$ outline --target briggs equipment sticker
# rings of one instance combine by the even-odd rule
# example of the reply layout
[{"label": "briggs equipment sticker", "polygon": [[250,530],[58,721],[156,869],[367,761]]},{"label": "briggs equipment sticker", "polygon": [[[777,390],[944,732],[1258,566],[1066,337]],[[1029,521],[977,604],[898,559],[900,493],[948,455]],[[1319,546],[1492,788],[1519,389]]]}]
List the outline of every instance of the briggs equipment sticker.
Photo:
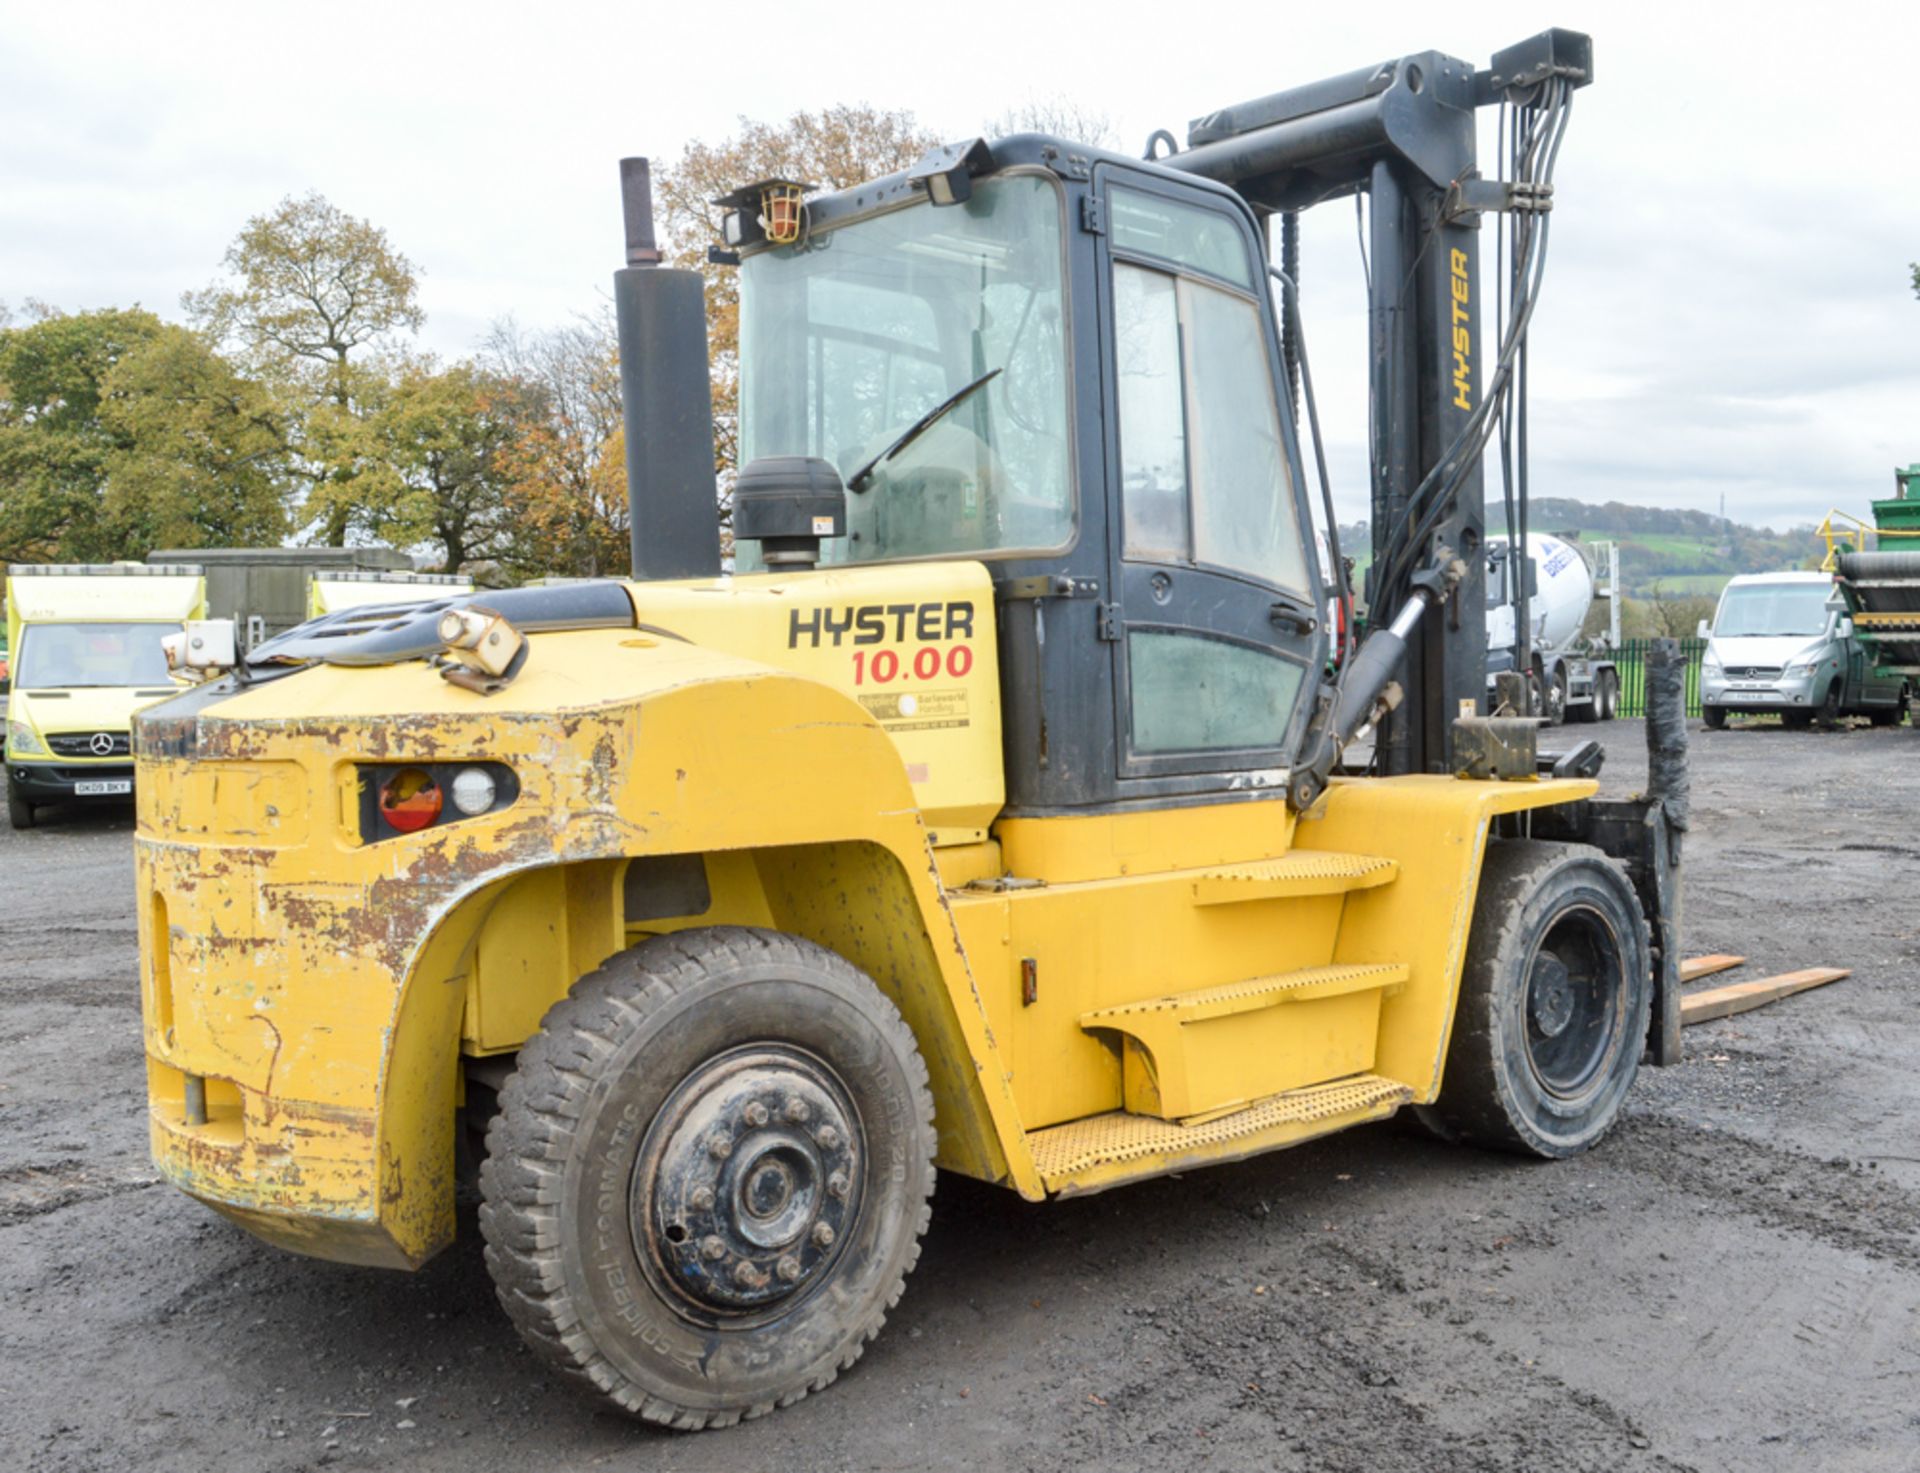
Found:
[{"label": "briggs equipment sticker", "polygon": [[966,690],[962,689],[943,689],[899,694],[862,694],[857,699],[889,732],[967,727],[970,723]]}]

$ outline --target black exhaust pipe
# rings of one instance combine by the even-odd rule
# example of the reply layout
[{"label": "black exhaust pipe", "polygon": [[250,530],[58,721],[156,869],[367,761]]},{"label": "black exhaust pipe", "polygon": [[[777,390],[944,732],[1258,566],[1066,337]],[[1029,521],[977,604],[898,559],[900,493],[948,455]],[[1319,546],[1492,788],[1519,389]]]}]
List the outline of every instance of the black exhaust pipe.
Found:
[{"label": "black exhaust pipe", "polygon": [[717,576],[721,569],[712,406],[702,277],[697,272],[662,267],[654,231],[649,163],[645,158],[625,158],[620,163],[627,267],[614,273],[614,291],[621,371],[633,577],[639,581]]}]

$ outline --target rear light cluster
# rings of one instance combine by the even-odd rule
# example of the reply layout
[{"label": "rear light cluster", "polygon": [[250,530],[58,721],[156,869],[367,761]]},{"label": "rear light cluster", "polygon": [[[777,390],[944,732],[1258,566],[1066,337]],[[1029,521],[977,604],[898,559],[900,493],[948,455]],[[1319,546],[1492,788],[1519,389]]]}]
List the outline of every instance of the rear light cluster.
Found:
[{"label": "rear light cluster", "polygon": [[415,833],[440,825],[496,811],[512,804],[519,795],[519,783],[512,770],[497,762],[468,763],[380,764],[360,768],[360,814],[362,839],[369,842]]}]

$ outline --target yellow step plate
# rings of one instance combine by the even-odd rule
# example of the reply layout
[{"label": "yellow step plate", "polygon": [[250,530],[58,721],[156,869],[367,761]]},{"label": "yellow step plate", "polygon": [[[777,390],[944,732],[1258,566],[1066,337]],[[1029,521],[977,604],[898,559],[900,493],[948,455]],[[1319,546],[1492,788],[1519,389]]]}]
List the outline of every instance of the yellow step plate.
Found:
[{"label": "yellow step plate", "polygon": [[1412,1099],[1412,1089],[1395,1081],[1372,1075],[1357,1076],[1275,1095],[1236,1112],[1191,1126],[1123,1112],[1112,1112],[1037,1131],[1028,1137],[1037,1167],[1050,1194],[1072,1195],[1193,1166],[1237,1159],[1306,1140],[1367,1120],[1381,1118]]},{"label": "yellow step plate", "polygon": [[1083,1028],[1113,1028],[1147,1037],[1140,1029],[1161,1022],[1181,1025],[1296,1001],[1304,1001],[1375,988],[1386,989],[1407,981],[1410,969],[1404,962],[1320,966],[1265,976],[1093,1010],[1079,1015],[1079,1025]]},{"label": "yellow step plate", "polygon": [[1278,859],[1215,868],[1199,873],[1194,880],[1194,904],[1203,906],[1295,897],[1338,894],[1387,884],[1395,878],[1399,866],[1394,860],[1382,857],[1329,851],[1296,850]]}]

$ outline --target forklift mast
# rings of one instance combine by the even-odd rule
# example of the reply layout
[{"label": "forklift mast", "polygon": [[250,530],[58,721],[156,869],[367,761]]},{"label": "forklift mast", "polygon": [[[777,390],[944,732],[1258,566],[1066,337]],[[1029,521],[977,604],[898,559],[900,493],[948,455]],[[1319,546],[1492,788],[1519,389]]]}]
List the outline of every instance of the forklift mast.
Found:
[{"label": "forklift mast", "polygon": [[[1584,34],[1555,28],[1497,53],[1485,71],[1438,52],[1424,52],[1223,109],[1191,124],[1187,149],[1159,162],[1225,184],[1241,195],[1269,227],[1315,205],[1357,193],[1370,203],[1368,243],[1372,561],[1366,591],[1373,627],[1385,626],[1425,579],[1440,593],[1438,615],[1415,622],[1407,633],[1401,700],[1380,724],[1375,769],[1388,774],[1451,771],[1451,722],[1480,705],[1485,691],[1485,518],[1480,454],[1497,428],[1502,436],[1507,528],[1525,534],[1525,334],[1544,257],[1552,165],[1572,91],[1592,81],[1592,41]],[[1511,246],[1496,294],[1500,330],[1490,342],[1480,271],[1482,214],[1507,214]],[[1503,108],[1501,139],[1514,138],[1512,179],[1484,180],[1477,166],[1477,114],[1488,104]],[[1433,584],[1433,570],[1453,566],[1444,584]]]}]

